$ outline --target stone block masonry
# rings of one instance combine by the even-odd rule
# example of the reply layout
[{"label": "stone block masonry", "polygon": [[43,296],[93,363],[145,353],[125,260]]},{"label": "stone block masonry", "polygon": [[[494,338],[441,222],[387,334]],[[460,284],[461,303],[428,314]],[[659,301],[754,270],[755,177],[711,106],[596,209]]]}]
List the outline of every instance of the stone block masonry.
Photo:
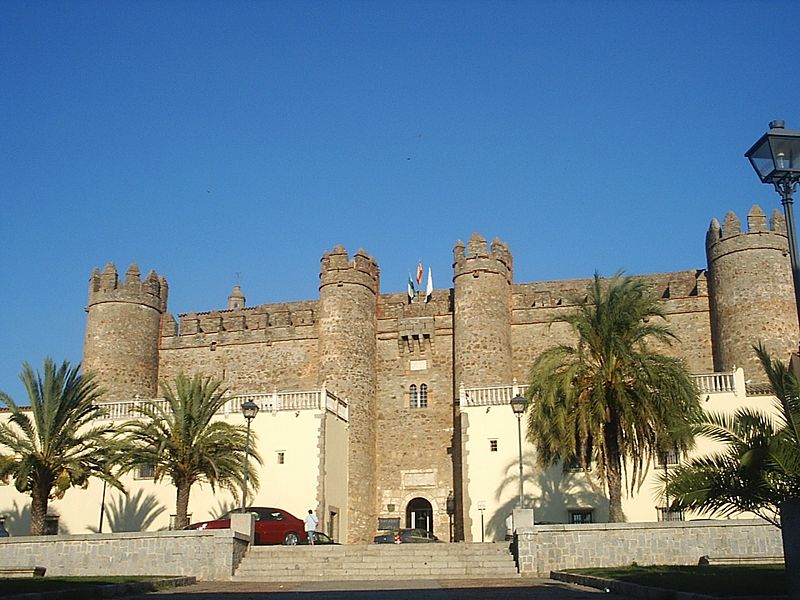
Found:
[{"label": "stone block masonry", "polygon": [[183,531],[23,537],[0,539],[0,567],[23,567],[34,565],[45,567],[47,576],[194,576],[202,580],[228,581],[249,547],[244,537],[229,530]]},{"label": "stone block masonry", "polygon": [[570,525],[545,525],[518,531],[519,568],[522,574],[534,576],[549,576],[550,571],[577,568],[628,566],[634,563],[640,565],[697,565],[701,556],[732,557],[783,557],[781,530],[761,520],[710,520],[690,522],[621,523]]}]

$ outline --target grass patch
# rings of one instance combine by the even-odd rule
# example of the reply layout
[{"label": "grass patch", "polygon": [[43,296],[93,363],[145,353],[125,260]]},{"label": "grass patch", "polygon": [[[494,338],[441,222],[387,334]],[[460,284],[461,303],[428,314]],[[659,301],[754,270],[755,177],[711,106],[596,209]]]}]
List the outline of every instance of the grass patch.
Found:
[{"label": "grass patch", "polygon": [[634,566],[614,568],[593,568],[571,569],[568,572],[678,591],[718,596],[773,596],[786,595],[785,570],[783,563],[772,565],[718,565],[696,566]]},{"label": "grass patch", "polygon": [[142,583],[161,579],[157,577],[133,576],[91,577],[51,577],[45,576],[32,578],[0,578],[0,598],[19,594],[39,592],[62,591],[71,591],[66,597],[74,599],[100,597],[92,592],[99,586],[127,584],[132,583]]}]

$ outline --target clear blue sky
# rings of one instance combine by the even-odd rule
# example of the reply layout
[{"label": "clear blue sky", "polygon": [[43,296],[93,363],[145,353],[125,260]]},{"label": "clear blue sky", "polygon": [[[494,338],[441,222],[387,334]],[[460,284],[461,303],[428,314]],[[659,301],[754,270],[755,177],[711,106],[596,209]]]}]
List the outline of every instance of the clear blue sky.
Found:
[{"label": "clear blue sky", "polygon": [[583,277],[622,269],[631,274],[704,268],[704,236],[710,220],[734,209],[742,218],[755,201],[770,212],[780,198],[759,181],[742,155],[776,117],[800,129],[800,85],[795,68],[799,2],[787,2],[283,1],[279,2],[99,1],[40,2],[5,0],[0,7],[0,277],[2,281],[0,388],[24,401],[17,375],[24,360],[39,368],[45,356],[79,362],[82,351],[88,276],[112,260],[123,273],[131,262],[168,277],[171,313],[223,308],[238,272],[249,305],[316,298],[320,255],[340,243],[352,253],[362,246],[379,260],[383,292],[400,292],[419,259],[432,267],[437,288],[452,286],[452,246],[475,231],[507,241],[515,257],[516,282]]}]

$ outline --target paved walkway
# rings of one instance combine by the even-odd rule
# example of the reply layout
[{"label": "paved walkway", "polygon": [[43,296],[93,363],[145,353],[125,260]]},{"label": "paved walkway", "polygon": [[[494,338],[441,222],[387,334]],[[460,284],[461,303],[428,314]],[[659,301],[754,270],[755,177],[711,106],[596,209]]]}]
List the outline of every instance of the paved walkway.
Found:
[{"label": "paved walkway", "polygon": [[491,599],[514,600],[594,600],[601,593],[609,600],[619,600],[623,597],[598,590],[576,586],[548,579],[535,579],[527,578],[507,580],[432,580],[401,582],[393,581],[345,582],[272,583],[252,582],[202,582],[194,585],[127,598],[141,600],[159,598],[163,596],[174,596],[176,600],[282,600],[311,598],[330,600],[483,600]]}]

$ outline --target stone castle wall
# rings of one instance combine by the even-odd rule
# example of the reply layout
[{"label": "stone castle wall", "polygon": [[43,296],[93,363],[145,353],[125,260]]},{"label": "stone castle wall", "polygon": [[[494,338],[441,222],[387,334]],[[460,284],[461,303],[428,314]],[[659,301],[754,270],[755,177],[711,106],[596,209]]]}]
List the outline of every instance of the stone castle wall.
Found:
[{"label": "stone castle wall", "polygon": [[159,379],[170,381],[179,373],[191,373],[198,372],[223,379],[232,393],[251,393],[290,390],[310,390],[318,387],[319,346],[316,319],[319,308],[317,302],[296,302],[180,315],[180,327],[170,315],[166,320],[162,332],[159,371]]},{"label": "stone castle wall", "polygon": [[[405,508],[412,499],[423,498],[433,507],[433,533],[442,539],[448,539],[448,517],[445,510],[447,496],[453,488],[452,435],[453,386],[452,381],[452,322],[449,290],[436,290],[428,302],[420,295],[410,305],[406,294],[385,295],[380,298],[378,308],[378,371],[376,440],[377,446],[378,517],[399,518],[401,526],[405,526]],[[413,408],[409,390],[416,385],[418,395],[423,384],[427,390],[427,408]]]},{"label": "stone castle wall", "polygon": [[[570,280],[515,284],[513,288],[512,314],[513,377],[521,383],[525,381],[528,370],[535,360],[544,350],[557,344],[571,344],[575,342],[570,327],[564,323],[554,323],[553,320],[575,307],[575,298],[583,297],[592,279]],[[668,355],[682,358],[692,373],[713,372],[710,317],[705,271],[687,271],[647,275],[641,277],[662,302],[661,307],[676,338],[671,345],[662,345],[657,348]]]},{"label": "stone castle wall", "polygon": [[[341,246],[322,256],[319,299],[248,307],[238,286],[228,299],[228,309],[180,315],[178,321],[167,312],[167,281],[152,272],[143,282],[134,264],[121,284],[113,264],[91,275],[84,366],[97,373],[110,401],[157,395],[157,380],[170,381],[179,373],[199,372],[221,378],[234,394],[316,389],[324,385],[350,403],[349,508],[349,541],[366,540],[374,533],[378,517],[398,517],[405,527],[405,507],[412,498],[424,498],[434,507],[434,530],[440,535],[449,523],[443,506],[451,489],[456,495],[456,537],[465,520],[460,413],[455,399],[459,388],[510,384],[515,379],[523,386],[530,365],[548,346],[574,341],[568,326],[551,320],[572,308],[576,296],[584,295],[590,279],[513,284],[513,260],[509,248],[497,239],[489,244],[476,233],[465,246],[459,242],[455,247],[453,288],[434,291],[430,300],[419,294],[410,304],[406,294],[380,294],[378,264],[361,249],[351,259]],[[748,232],[742,232],[735,216],[728,215],[722,228],[713,220],[706,240],[710,268],[641,276],[659,297],[677,341],[662,351],[683,358],[691,372],[709,372],[744,365],[750,377],[762,373],[752,359],[751,343],[764,339],[770,350],[784,356],[796,347],[798,330],[785,230],[779,215],[768,228],[762,211],[755,206],[748,217]],[[412,409],[408,402],[411,384],[428,389],[428,408]]]}]

